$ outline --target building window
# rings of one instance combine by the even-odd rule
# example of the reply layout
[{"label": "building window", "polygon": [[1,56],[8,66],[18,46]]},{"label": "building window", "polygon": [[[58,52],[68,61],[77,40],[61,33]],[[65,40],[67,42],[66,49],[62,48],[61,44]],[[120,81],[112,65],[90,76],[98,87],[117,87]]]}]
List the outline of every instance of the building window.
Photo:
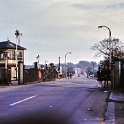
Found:
[{"label": "building window", "polygon": [[18,60],[23,60],[23,55],[21,51],[19,51],[18,54]]},{"label": "building window", "polygon": [[12,51],[12,60],[15,60],[15,51]]},{"label": "building window", "polygon": [[0,53],[0,60],[4,60],[4,53]]},{"label": "building window", "polygon": [[9,52],[8,51],[7,56],[9,60],[12,59],[11,54],[11,52]]}]

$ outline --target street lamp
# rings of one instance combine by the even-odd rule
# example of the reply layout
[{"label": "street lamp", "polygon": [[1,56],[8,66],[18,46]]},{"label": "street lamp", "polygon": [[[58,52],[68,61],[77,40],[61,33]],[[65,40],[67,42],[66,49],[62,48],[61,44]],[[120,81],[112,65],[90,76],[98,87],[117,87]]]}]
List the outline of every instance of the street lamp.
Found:
[{"label": "street lamp", "polygon": [[107,26],[103,25],[99,25],[101,26],[98,26],[98,28],[106,28],[109,32],[109,44],[110,52],[109,50],[110,54],[109,52],[110,56],[109,54],[109,61],[111,67],[111,60],[112,62],[111,58],[112,60],[111,54],[112,50],[111,52],[111,41],[112,43],[111,36],[111,29]]},{"label": "street lamp", "polygon": [[107,28],[109,31],[109,39],[111,39],[111,31],[109,27],[104,25],[101,25],[97,27],[100,28]]},{"label": "street lamp", "polygon": [[67,72],[66,63],[66,59],[68,54],[71,54],[71,52],[67,52],[65,55],[65,76],[67,79]]},{"label": "street lamp", "polygon": [[17,76],[18,72],[17,74],[18,68],[18,46],[20,43],[20,36],[22,36],[22,33],[18,32],[20,31],[18,30],[15,31],[16,41],[16,50],[15,54],[16,64],[16,79],[17,81]]},{"label": "street lamp", "polygon": [[[112,58],[112,52],[113,48],[112,50],[113,47],[111,33],[111,29],[108,27],[104,25],[100,25],[102,26],[98,26],[98,28],[106,28],[109,32],[109,55],[110,53],[109,58],[109,66],[111,72],[111,68]],[[114,88],[114,86],[111,82],[111,88]],[[111,80],[113,80],[112,77]]]}]

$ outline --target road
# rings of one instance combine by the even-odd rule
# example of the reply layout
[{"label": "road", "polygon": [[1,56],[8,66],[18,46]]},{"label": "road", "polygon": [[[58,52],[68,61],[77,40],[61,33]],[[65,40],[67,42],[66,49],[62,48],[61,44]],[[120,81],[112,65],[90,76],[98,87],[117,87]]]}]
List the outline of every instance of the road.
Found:
[{"label": "road", "polygon": [[60,80],[49,82],[42,82],[37,84],[33,84],[24,86],[21,86],[17,88],[8,88],[6,91],[6,88],[0,92],[0,124],[105,124],[104,119],[104,114],[106,110],[106,104],[105,100],[108,96],[108,92],[105,92],[97,88],[97,83],[95,80],[80,78],[75,78],[71,80]]}]

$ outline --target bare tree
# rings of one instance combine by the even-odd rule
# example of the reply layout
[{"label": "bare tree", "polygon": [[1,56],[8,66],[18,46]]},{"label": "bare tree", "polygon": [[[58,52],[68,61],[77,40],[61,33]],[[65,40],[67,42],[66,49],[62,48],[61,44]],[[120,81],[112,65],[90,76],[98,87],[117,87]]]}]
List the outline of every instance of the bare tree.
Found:
[{"label": "bare tree", "polygon": [[111,53],[112,58],[116,58],[114,57],[118,58],[122,57],[124,55],[123,50],[123,46],[124,48],[123,43],[118,39],[114,38],[110,40],[109,39],[105,39],[101,41],[100,40],[97,44],[96,42],[92,47],[92,49],[97,51],[96,57],[97,56],[101,56],[102,54],[105,58],[109,58],[110,56],[110,51]]}]

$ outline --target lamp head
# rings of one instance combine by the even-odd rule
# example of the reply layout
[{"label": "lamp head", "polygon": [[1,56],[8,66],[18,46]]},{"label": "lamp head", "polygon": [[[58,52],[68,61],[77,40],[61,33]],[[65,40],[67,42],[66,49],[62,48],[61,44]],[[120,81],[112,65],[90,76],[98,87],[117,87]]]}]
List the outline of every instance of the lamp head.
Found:
[{"label": "lamp head", "polygon": [[98,26],[98,28],[102,28],[104,26]]},{"label": "lamp head", "polygon": [[15,32],[15,36],[18,37],[20,33],[19,34],[19,30],[16,30]]}]

